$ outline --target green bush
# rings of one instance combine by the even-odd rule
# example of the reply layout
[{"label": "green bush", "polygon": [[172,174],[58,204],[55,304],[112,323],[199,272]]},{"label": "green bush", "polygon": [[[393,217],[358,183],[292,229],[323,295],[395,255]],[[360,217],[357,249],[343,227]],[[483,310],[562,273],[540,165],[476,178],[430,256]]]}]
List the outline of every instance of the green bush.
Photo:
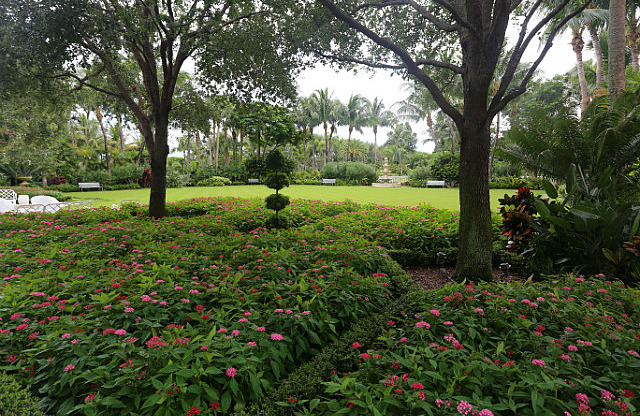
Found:
[{"label": "green bush", "polygon": [[377,180],[377,176],[373,167],[361,162],[329,162],[321,169],[321,177],[326,178],[339,179],[343,180],[345,184],[358,185],[362,184],[364,178],[369,183],[375,182]]},{"label": "green bush", "polygon": [[313,184],[320,184],[322,178],[320,172],[316,170],[311,172],[305,171],[298,171],[293,173],[291,177],[291,183],[296,184],[306,184],[304,185]]},{"label": "green bush", "polygon": [[184,174],[180,166],[174,166],[169,166],[167,170],[167,174],[166,179],[168,188],[179,188],[187,184],[189,181],[188,175]]},{"label": "green bush", "polygon": [[103,186],[110,183],[111,177],[107,171],[97,170],[91,170],[87,169],[77,174],[77,182],[97,182],[103,184]]},{"label": "green bush", "polygon": [[66,183],[68,184],[50,185],[45,187],[44,189],[51,191],[66,192],[74,192],[78,191],[78,186],[73,184],[70,184]]},{"label": "green bush", "polygon": [[640,224],[640,208],[627,201],[619,200],[617,192],[616,173],[612,168],[607,168],[597,182],[597,187],[589,190],[578,187],[577,170],[573,164],[569,170],[565,191],[559,190],[549,182],[545,182],[545,190],[549,199],[537,199],[534,204],[540,216],[534,219],[532,225],[536,233],[531,243],[533,250],[534,262],[542,272],[557,271],[571,271],[586,273],[610,272],[627,283],[638,284],[630,277],[629,270],[638,267],[638,258],[626,257],[624,244],[637,234]]},{"label": "green bush", "polygon": [[410,181],[413,180],[426,180],[430,178],[430,175],[429,168],[425,166],[421,166],[409,171],[409,175]]},{"label": "green bush", "polygon": [[493,177],[489,183],[489,187],[492,189],[517,189],[523,187],[539,190],[543,189],[543,183],[545,179],[540,177],[530,177],[524,178],[509,176],[503,176],[501,177]]},{"label": "green bush", "polygon": [[213,176],[196,183],[195,186],[227,186],[231,185],[231,181],[227,178],[222,177],[218,176]]},{"label": "green bush", "polygon": [[128,165],[124,165],[114,166],[111,170],[110,179],[108,183],[112,185],[129,184],[129,185],[133,184],[138,185],[144,171],[145,166],[141,166],[133,164]]},{"label": "green bush", "polygon": [[2,416],[44,416],[45,414],[41,408],[37,405],[35,400],[27,388],[21,385],[12,377],[0,371],[0,409]]},{"label": "green bush", "polygon": [[453,155],[449,153],[445,153],[437,156],[432,163],[430,167],[430,173],[431,177],[440,180],[444,180],[449,184],[455,186],[458,182],[460,161],[459,159],[459,155]]}]

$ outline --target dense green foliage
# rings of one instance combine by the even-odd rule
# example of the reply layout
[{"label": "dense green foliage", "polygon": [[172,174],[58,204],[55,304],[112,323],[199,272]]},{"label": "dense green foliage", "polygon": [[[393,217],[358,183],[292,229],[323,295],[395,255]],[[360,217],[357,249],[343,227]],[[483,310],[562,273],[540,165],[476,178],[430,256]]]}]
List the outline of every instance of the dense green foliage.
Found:
[{"label": "dense green foliage", "polygon": [[329,178],[340,179],[344,181],[348,184],[360,184],[364,181],[366,183],[372,183],[377,180],[377,176],[372,166],[359,162],[330,162],[323,166],[321,173],[322,178]]},{"label": "dense green foliage", "polygon": [[0,406],[3,416],[45,416],[41,408],[36,404],[36,400],[31,394],[28,389],[19,383],[12,377],[0,371]]},{"label": "dense green foliage", "polygon": [[443,178],[449,185],[454,185],[458,183],[459,178],[460,160],[458,155],[453,155],[446,153],[436,157],[430,166],[430,176],[433,178],[442,180]]}]

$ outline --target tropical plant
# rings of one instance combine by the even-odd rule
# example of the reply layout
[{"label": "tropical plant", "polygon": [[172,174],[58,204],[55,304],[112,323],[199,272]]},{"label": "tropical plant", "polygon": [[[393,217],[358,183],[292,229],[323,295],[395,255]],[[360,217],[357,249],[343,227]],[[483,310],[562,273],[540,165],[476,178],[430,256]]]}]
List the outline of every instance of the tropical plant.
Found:
[{"label": "tropical plant", "polygon": [[384,109],[385,107],[383,101],[375,97],[369,108],[369,113],[367,117],[369,124],[372,128],[374,135],[374,166],[377,170],[378,164],[378,152],[377,137],[378,127],[385,127],[390,125],[395,118],[393,112]]},{"label": "tropical plant", "polygon": [[573,271],[584,273],[610,272],[627,283],[639,283],[632,282],[626,266],[620,260],[625,252],[624,243],[636,235],[640,226],[640,208],[618,198],[618,174],[613,167],[606,168],[592,188],[580,188],[578,185],[581,180],[575,165],[571,165],[568,171],[565,190],[560,190],[549,182],[545,182],[544,187],[549,199],[536,199],[534,205],[540,217],[531,224],[536,233],[532,241],[534,264],[542,271]]},{"label": "tropical plant", "polygon": [[350,151],[351,137],[353,130],[362,133],[362,129],[367,123],[368,108],[371,104],[366,98],[360,95],[356,95],[352,94],[349,99],[346,105],[340,108],[341,112],[338,116],[341,123],[348,126],[348,137],[346,146],[345,159],[346,161],[353,160],[353,156]]},{"label": "tropical plant", "polygon": [[590,190],[608,167],[613,167],[620,180],[630,167],[640,156],[640,100],[637,95],[630,92],[624,92],[610,105],[609,96],[598,97],[589,105],[581,121],[570,108],[566,108],[553,118],[541,111],[533,111],[526,125],[515,125],[506,135],[511,144],[505,145],[499,152],[502,157],[531,169],[539,174],[560,180],[565,179],[572,164],[576,166],[579,174],[579,186],[586,191]]}]

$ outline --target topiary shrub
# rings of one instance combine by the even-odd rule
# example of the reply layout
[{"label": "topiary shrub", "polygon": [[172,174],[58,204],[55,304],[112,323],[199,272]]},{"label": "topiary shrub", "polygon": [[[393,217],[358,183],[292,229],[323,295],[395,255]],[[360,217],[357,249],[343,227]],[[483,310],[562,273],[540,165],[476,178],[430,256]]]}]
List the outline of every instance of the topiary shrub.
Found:
[{"label": "topiary shrub", "polygon": [[4,373],[0,372],[0,411],[3,416],[44,416],[45,414],[40,407],[36,404],[36,400],[32,396],[28,389],[20,384],[12,377]]},{"label": "topiary shrub", "polygon": [[289,205],[290,201],[288,197],[279,194],[279,190],[289,185],[289,179],[291,172],[291,167],[288,163],[284,155],[278,150],[274,148],[267,156],[264,161],[264,166],[266,173],[264,180],[264,184],[271,189],[275,189],[276,193],[268,196],[265,200],[267,208],[275,211],[275,215],[267,221],[267,227],[272,228],[286,228],[287,223],[285,218],[278,217],[278,213]]}]

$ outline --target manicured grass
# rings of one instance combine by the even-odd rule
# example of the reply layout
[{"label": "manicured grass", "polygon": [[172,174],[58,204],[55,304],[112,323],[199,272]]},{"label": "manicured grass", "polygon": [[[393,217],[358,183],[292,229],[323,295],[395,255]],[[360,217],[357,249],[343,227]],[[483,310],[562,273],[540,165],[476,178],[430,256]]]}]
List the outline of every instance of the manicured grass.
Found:
[{"label": "manicured grass", "polygon": [[[395,188],[379,188],[359,186],[328,186],[294,185],[282,190],[282,193],[293,199],[307,199],[329,201],[340,201],[349,200],[359,203],[375,203],[396,206],[414,206],[420,204],[428,204],[436,208],[459,211],[459,197],[457,188],[413,188],[409,187]],[[243,186],[209,187],[188,187],[167,189],[167,201],[177,201],[195,198],[224,196],[247,198],[263,198],[274,192],[263,185],[245,185]],[[134,189],[136,190],[76,192],[66,194],[75,198],[92,200],[94,206],[102,206],[116,204],[125,199],[137,199],[142,203],[147,204],[149,200],[150,189]],[[493,208],[499,206],[498,199],[503,197],[505,193],[514,194],[515,190],[491,189],[490,194]]]}]

